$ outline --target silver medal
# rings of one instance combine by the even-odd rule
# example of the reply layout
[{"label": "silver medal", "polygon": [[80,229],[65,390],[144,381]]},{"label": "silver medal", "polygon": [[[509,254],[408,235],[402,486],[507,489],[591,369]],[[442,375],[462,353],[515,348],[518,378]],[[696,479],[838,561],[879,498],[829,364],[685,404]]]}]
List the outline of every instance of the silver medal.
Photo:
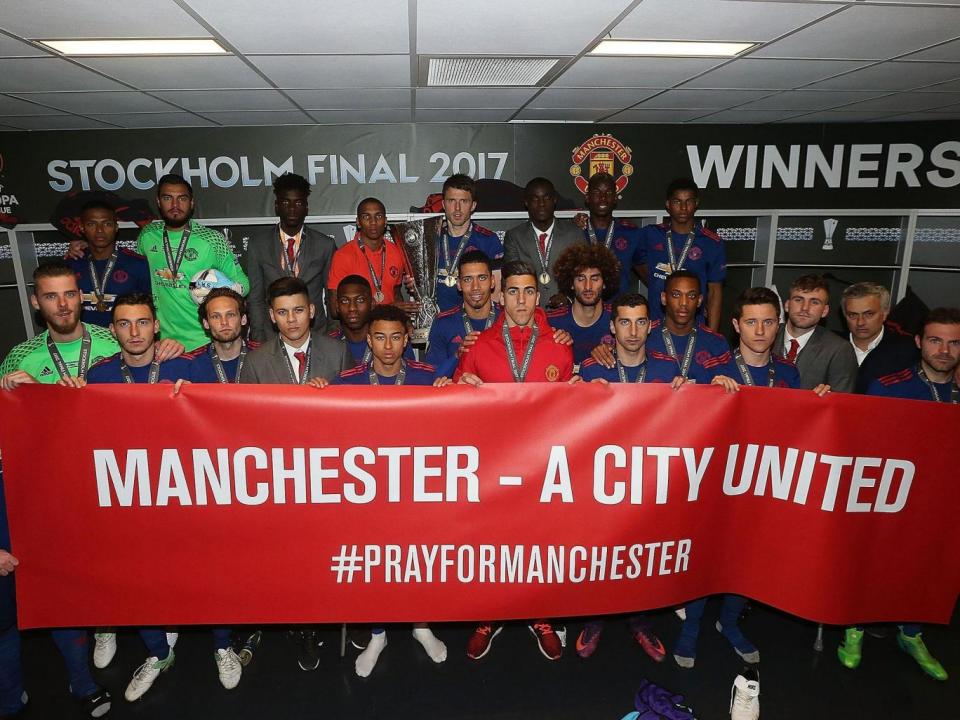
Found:
[{"label": "silver medal", "polygon": [[551,280],[551,276],[546,272],[544,272],[539,275],[539,280],[540,284],[544,286],[549,284]]},{"label": "silver medal", "polygon": [[378,290],[377,290],[374,295],[376,302],[381,303],[383,302],[385,297],[382,291]]}]

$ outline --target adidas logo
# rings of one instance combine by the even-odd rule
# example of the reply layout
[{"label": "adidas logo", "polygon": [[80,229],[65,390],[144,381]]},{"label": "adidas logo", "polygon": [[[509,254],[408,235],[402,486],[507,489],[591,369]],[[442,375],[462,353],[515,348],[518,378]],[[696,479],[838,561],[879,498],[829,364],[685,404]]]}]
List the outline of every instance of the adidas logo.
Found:
[{"label": "adidas logo", "polygon": [[158,248],[157,245],[154,245],[150,247],[149,252],[158,252]]},{"label": "adidas logo", "polygon": [[46,367],[40,372],[39,377],[44,377],[48,376],[53,375],[53,372],[50,367]]}]

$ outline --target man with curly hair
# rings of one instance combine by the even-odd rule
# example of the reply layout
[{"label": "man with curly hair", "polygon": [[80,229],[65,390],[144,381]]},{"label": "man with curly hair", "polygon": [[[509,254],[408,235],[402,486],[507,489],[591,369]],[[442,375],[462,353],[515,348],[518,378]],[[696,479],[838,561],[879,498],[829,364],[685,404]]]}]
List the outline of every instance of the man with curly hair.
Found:
[{"label": "man with curly hair", "polygon": [[568,331],[573,339],[574,362],[578,365],[590,356],[591,351],[601,343],[613,344],[610,332],[610,307],[604,301],[616,294],[620,283],[620,264],[613,252],[602,245],[575,245],[565,250],[555,263],[554,268],[560,290],[572,300],[571,304],[547,312],[547,319],[552,327]]}]

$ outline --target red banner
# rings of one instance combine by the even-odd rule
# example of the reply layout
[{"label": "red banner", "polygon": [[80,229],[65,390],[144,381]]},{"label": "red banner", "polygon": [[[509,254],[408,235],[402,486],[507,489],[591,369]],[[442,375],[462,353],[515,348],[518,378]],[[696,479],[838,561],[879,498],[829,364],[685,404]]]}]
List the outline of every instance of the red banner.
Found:
[{"label": "red banner", "polygon": [[174,397],[170,386],[61,388],[29,385],[0,395],[0,428],[13,550],[21,560],[17,583],[21,627],[329,622],[446,621],[594,615],[661,607],[713,593],[739,593],[811,620],[833,623],[888,621],[948,622],[960,587],[957,510],[960,498],[954,451],[960,432],[958,407],[931,403],[748,388],[727,396],[717,387],[535,385],[377,388],[191,385]]}]

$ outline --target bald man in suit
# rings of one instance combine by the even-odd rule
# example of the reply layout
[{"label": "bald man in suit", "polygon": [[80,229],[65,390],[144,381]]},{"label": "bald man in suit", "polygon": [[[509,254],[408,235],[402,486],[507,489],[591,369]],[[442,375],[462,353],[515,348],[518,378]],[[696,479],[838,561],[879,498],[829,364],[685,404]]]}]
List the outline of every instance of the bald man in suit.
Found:
[{"label": "bald man in suit", "polygon": [[584,232],[570,220],[555,218],[557,194],[551,181],[541,176],[528,181],[524,191],[524,202],[530,219],[506,231],[504,242],[504,264],[513,261],[523,261],[538,271],[540,292],[540,304],[547,307],[558,307],[566,304],[570,301],[560,290],[552,265],[565,250],[576,244],[585,244]]}]

